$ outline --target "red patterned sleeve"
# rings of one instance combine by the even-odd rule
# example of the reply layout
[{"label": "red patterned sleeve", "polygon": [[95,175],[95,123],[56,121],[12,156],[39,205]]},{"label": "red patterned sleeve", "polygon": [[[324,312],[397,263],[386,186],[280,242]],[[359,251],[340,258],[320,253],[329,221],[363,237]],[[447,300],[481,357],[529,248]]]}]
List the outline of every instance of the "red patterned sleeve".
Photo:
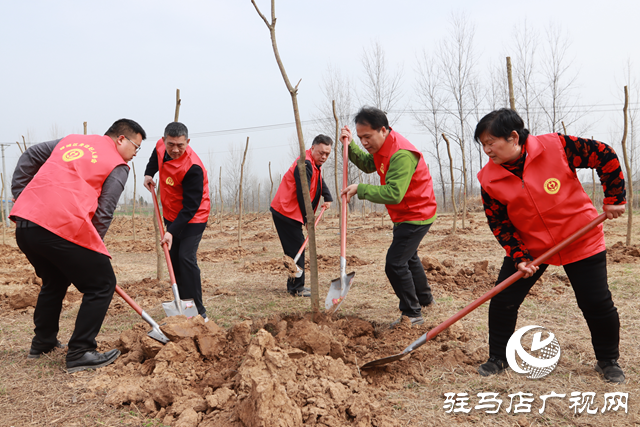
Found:
[{"label": "red patterned sleeve", "polygon": [[604,204],[608,204],[619,205],[626,204],[626,194],[624,177],[618,157],[613,148],[607,144],[594,140],[558,134],[564,143],[565,147],[565,151],[569,165],[574,172],[578,168],[589,168],[596,169],[604,191]]},{"label": "red patterned sleeve", "polygon": [[517,231],[508,216],[506,205],[491,197],[485,190],[481,188],[481,193],[486,217],[491,230],[501,246],[505,249],[507,256],[511,257],[516,265],[522,262],[531,262],[533,259],[526,248]]}]

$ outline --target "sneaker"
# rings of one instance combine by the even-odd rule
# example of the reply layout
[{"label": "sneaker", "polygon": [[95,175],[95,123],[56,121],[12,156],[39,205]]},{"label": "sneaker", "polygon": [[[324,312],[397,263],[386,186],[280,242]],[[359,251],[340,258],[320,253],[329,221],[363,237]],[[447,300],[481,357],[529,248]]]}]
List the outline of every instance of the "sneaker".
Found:
[{"label": "sneaker", "polygon": [[621,368],[616,360],[607,360],[603,361],[598,361],[595,366],[595,370],[603,376],[605,381],[618,384],[622,384],[625,380],[625,376]]},{"label": "sneaker", "polygon": [[307,287],[303,287],[302,290],[304,291],[311,292],[311,289]]},{"label": "sneaker", "polygon": [[206,315],[206,314],[202,315],[201,315],[205,323],[207,323],[209,320],[207,316]]},{"label": "sneaker", "polygon": [[27,359],[38,359],[42,354],[47,353],[54,351],[56,348],[63,349],[67,346],[58,341],[57,341],[55,346],[51,349],[46,351],[37,350],[32,347],[31,348],[27,357]]},{"label": "sneaker", "polygon": [[436,303],[436,302],[432,295],[431,298],[426,304],[424,304],[420,303],[421,307],[425,308],[426,307],[430,307],[437,304]]},{"label": "sneaker", "polygon": [[480,366],[478,369],[478,373],[482,376],[490,376],[498,374],[504,371],[508,365],[506,361],[494,357],[490,357],[488,361]]},{"label": "sneaker", "polygon": [[393,328],[400,324],[402,320],[402,317],[407,317],[409,318],[411,322],[411,326],[416,325],[420,325],[424,323],[424,320],[422,316],[415,317],[401,316],[399,319],[390,323],[390,328]]},{"label": "sneaker", "polygon": [[101,368],[114,362],[121,353],[118,349],[114,349],[104,353],[100,353],[96,351],[89,351],[85,353],[78,359],[66,362],[67,372],[69,373],[73,373],[84,370]]},{"label": "sneaker", "polygon": [[309,290],[305,290],[304,288],[302,289],[297,291],[289,292],[290,294],[291,295],[295,297],[311,297],[311,293]]}]

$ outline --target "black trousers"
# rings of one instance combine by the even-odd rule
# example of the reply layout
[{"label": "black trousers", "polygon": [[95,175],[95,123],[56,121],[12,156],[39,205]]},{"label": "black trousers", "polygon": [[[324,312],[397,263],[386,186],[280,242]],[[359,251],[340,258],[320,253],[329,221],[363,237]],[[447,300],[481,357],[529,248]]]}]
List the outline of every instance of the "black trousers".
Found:
[{"label": "black trousers", "polygon": [[63,300],[71,282],[84,295],[77,316],[74,330],[68,344],[67,360],[71,361],[80,358],[85,352],[97,349],[96,337],[99,332],[115,290],[116,279],[109,257],[66,240],[37,225],[29,228],[17,228],[16,239],[19,247],[34,267],[38,276],[43,282],[34,313],[35,335],[32,341],[32,349],[48,352],[56,345]]},{"label": "black trousers", "polygon": [[[597,360],[619,359],[619,334],[620,324],[617,310],[612,300],[607,281],[606,256],[606,250],[591,257],[572,263],[563,266],[573,288],[579,308],[581,309],[590,331],[592,343]],[[531,288],[549,265],[543,264],[535,275],[529,278],[519,280],[492,298],[489,309],[489,334],[490,356],[506,361],[506,348],[508,340],[515,330],[519,307]],[[505,257],[497,282],[501,282],[517,271],[512,258]]]},{"label": "black trousers", "polygon": [[422,264],[417,252],[418,246],[432,225],[417,225],[401,223],[394,226],[392,243],[388,250],[386,257],[385,272],[399,300],[399,308],[403,315],[409,317],[421,317],[421,307],[430,304],[433,298]]},{"label": "black trousers", "polygon": [[[169,252],[181,299],[193,299],[200,315],[206,317],[206,309],[203,304],[202,295],[201,272],[197,263],[197,252],[203,233],[204,227],[198,227],[202,224],[188,224],[183,232],[178,236],[173,236],[172,246]],[[172,223],[166,221],[167,226]]]},{"label": "black trousers", "polygon": [[[285,255],[294,259],[304,242],[305,238],[303,232],[301,223],[286,217],[278,213],[272,211],[273,220]],[[303,251],[297,264],[302,270],[302,274],[300,278],[293,277],[289,277],[287,281],[287,291],[291,294],[302,290],[304,286],[305,276],[304,270],[305,268],[305,251]]]}]

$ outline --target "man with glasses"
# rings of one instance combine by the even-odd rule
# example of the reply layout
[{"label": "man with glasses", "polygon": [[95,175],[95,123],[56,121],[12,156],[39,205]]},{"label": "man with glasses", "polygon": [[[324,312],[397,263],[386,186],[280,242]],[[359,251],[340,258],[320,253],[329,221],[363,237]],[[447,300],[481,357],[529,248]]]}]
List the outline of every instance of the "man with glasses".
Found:
[{"label": "man with glasses", "polygon": [[207,321],[206,310],[202,301],[201,278],[196,256],[199,244],[207,224],[210,208],[210,202],[207,172],[200,159],[189,145],[188,131],[186,126],[179,122],[173,122],[166,126],[163,137],[158,141],[145,169],[144,185],[150,191],[155,191],[154,174],[159,171],[160,192],[163,211],[163,216],[167,230],[161,244],[167,242],[180,296],[185,299],[193,299],[201,316]]},{"label": "man with glasses", "polygon": [[66,366],[69,373],[102,367],[114,362],[121,352],[115,349],[102,353],[97,352],[96,340],[115,290],[116,278],[103,239],[110,225],[118,201],[127,181],[129,170],[127,163],[132,160],[147,134],[134,120],[122,119],[115,122],[104,135],[70,135],[61,139],[35,145],[26,150],[19,159],[12,179],[12,192],[15,202],[9,217],[16,222],[16,242],[33,266],[42,283],[34,314],[35,334],[27,358],[34,359],[57,348],[66,347],[58,341],[59,321],[63,300],[71,283],[84,294],[73,333],[68,343]]}]

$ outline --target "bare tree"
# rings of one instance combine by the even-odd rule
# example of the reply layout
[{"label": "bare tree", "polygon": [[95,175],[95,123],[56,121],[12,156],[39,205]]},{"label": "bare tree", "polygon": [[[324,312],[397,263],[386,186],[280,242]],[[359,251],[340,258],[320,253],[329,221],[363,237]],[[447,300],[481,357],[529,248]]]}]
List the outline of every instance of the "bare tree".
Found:
[{"label": "bare tree", "polygon": [[249,137],[247,137],[246,144],[242,161],[240,168],[239,198],[239,208],[238,231],[238,246],[241,247],[242,245],[242,226],[243,204],[243,176],[245,163],[249,142]]},{"label": "bare tree", "polygon": [[539,127],[540,116],[537,110],[538,106],[536,95],[538,91],[534,66],[536,62],[536,49],[539,44],[539,37],[537,32],[532,29],[526,20],[522,23],[518,23],[514,28],[512,37],[513,43],[510,49],[513,49],[515,63],[514,67],[515,83],[514,92],[517,109],[524,121],[526,127],[532,134],[536,134]]},{"label": "bare tree", "polygon": [[419,105],[419,109],[414,112],[414,118],[417,123],[427,131],[433,144],[428,146],[426,151],[437,160],[438,174],[440,180],[443,202],[443,207],[446,209],[447,198],[446,193],[446,183],[444,177],[444,169],[445,165],[441,154],[441,144],[440,135],[447,115],[443,114],[444,95],[442,88],[439,82],[437,65],[433,58],[429,57],[424,50],[422,56],[418,58],[416,70],[417,79],[415,86],[415,93],[417,94]]},{"label": "bare tree", "polygon": [[451,194],[453,213],[453,219],[452,234],[456,234],[457,218],[457,211],[455,197],[455,184],[453,162],[452,156],[451,154],[450,143],[448,139],[444,133],[441,134],[446,143],[448,156],[449,157],[450,165],[451,190]]},{"label": "bare tree", "polygon": [[402,98],[401,84],[403,75],[403,67],[401,66],[394,71],[389,70],[386,59],[386,55],[379,41],[375,40],[368,49],[364,47],[361,60],[365,75],[362,81],[364,86],[364,90],[360,97],[365,105],[371,105],[385,112],[389,120],[391,127],[398,120],[402,113],[396,114],[391,113]]},{"label": "bare tree", "polygon": [[451,100],[446,104],[447,111],[451,116],[456,125],[451,127],[447,132],[459,147],[461,152],[463,181],[462,208],[462,226],[464,229],[467,210],[468,181],[467,164],[467,146],[466,148],[469,115],[474,111],[475,107],[473,103],[472,89],[477,83],[477,77],[475,69],[476,61],[473,45],[475,30],[473,25],[469,23],[465,15],[457,15],[453,14],[451,20],[451,29],[449,35],[441,43],[438,50],[440,72],[442,79],[442,83]]},{"label": "bare tree", "polygon": [[622,140],[622,147],[626,172],[626,176],[628,177],[626,185],[628,189],[627,194],[627,201],[629,205],[628,216],[626,240],[626,244],[628,247],[631,243],[633,208],[633,183],[631,166],[627,152],[627,147],[626,143],[628,130],[628,117],[627,113],[629,101],[628,90],[627,86],[624,86],[624,93],[625,96],[624,101],[623,113],[624,119],[624,124]]},{"label": "bare tree", "polygon": [[547,131],[552,132],[559,132],[562,120],[569,126],[574,126],[577,135],[586,133],[588,126],[578,127],[578,122],[586,113],[578,110],[578,96],[573,93],[577,82],[577,73],[571,73],[572,58],[568,58],[570,42],[559,26],[550,25],[547,30],[547,41],[544,60],[542,62],[541,85],[536,94],[538,104],[542,109]]},{"label": "bare tree", "polygon": [[279,54],[277,46],[275,28],[276,23],[275,8],[275,0],[271,0],[271,17],[270,21],[261,13],[254,0],[251,0],[257,12],[269,30],[273,49],[276,60],[286,86],[291,96],[299,143],[300,155],[298,159],[298,168],[300,176],[304,201],[306,210],[310,257],[311,295],[312,308],[314,312],[319,312],[318,272],[316,246],[315,229],[315,215],[312,207],[309,187],[306,176],[305,153],[305,147],[301,120],[300,118],[297,97],[298,86],[300,82],[294,87],[290,82]]},{"label": "bare tree", "polygon": [[132,209],[132,228],[133,240],[136,241],[135,217],[136,199],[136,184],[137,180],[135,168],[135,164],[133,162],[131,163],[132,167],[134,180],[133,178],[133,188]]}]

